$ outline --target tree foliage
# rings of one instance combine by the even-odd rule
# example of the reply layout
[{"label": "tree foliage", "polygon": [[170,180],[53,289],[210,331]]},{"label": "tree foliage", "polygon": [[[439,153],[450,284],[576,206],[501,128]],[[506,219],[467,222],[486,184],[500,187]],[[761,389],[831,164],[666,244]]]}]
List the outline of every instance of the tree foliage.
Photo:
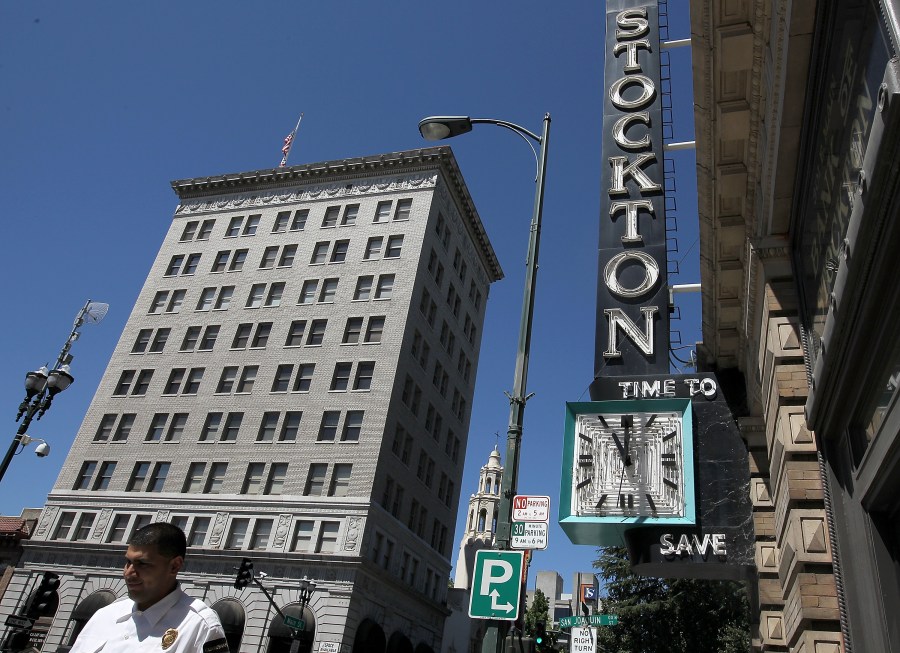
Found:
[{"label": "tree foliage", "polygon": [[525,627],[524,625],[525,634],[530,636],[534,634],[535,623],[539,622],[543,622],[548,629],[550,627],[549,614],[549,601],[540,589],[536,589],[531,604],[526,611],[525,616]]},{"label": "tree foliage", "polygon": [[619,626],[598,628],[598,649],[607,653],[742,653],[749,651],[749,606],[744,586],[738,582],[691,579],[663,579],[640,576],[632,572],[624,548],[611,547],[598,549],[599,557],[594,563],[606,592],[601,611],[619,616]]}]

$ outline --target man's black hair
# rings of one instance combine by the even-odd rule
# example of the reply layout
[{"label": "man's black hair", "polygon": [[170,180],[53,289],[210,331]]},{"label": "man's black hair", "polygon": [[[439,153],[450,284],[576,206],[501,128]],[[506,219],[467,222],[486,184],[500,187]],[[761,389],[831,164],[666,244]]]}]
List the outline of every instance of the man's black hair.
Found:
[{"label": "man's black hair", "polygon": [[170,559],[179,556],[184,557],[186,553],[186,540],[184,532],[178,527],[170,523],[158,522],[143,527],[137,530],[128,541],[128,545],[140,546],[155,545],[160,554]]}]

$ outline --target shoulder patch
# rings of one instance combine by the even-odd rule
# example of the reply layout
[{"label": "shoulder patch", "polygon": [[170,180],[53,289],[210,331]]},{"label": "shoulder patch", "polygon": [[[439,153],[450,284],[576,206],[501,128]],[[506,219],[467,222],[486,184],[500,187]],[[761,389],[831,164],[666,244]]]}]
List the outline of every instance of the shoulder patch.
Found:
[{"label": "shoulder patch", "polygon": [[226,638],[219,638],[206,642],[203,646],[203,653],[230,653]]}]

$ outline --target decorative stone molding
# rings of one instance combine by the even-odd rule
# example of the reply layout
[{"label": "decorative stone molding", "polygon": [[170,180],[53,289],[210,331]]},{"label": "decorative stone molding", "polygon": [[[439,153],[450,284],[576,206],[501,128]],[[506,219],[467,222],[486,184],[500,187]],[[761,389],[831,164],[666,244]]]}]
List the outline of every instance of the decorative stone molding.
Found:
[{"label": "decorative stone molding", "polygon": [[215,518],[213,526],[211,530],[209,541],[211,547],[218,548],[222,543],[223,537],[229,514],[225,512],[217,512]]},{"label": "decorative stone molding", "polygon": [[283,550],[286,544],[289,529],[291,521],[291,514],[280,514],[278,517],[278,523],[276,527],[273,545],[277,548]]},{"label": "decorative stone molding", "polygon": [[93,527],[90,539],[99,541],[102,536],[111,517],[113,511],[109,508],[103,508],[101,511]]},{"label": "decorative stone molding", "polygon": [[42,512],[37,528],[35,532],[35,536],[44,539],[50,527],[54,523],[60,507],[54,506],[46,506]]},{"label": "decorative stone molding", "polygon": [[357,517],[350,517],[348,520],[344,539],[343,548],[346,551],[356,551],[359,545],[360,528],[361,518]]}]

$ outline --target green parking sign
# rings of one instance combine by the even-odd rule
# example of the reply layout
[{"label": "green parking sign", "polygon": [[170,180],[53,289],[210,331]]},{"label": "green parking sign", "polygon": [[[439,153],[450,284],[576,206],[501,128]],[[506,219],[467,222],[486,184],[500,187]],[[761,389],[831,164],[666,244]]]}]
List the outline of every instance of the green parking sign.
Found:
[{"label": "green parking sign", "polygon": [[476,552],[469,608],[469,616],[473,618],[508,620],[516,620],[519,615],[520,596],[522,583],[522,572],[524,561],[524,551],[481,550]]}]

